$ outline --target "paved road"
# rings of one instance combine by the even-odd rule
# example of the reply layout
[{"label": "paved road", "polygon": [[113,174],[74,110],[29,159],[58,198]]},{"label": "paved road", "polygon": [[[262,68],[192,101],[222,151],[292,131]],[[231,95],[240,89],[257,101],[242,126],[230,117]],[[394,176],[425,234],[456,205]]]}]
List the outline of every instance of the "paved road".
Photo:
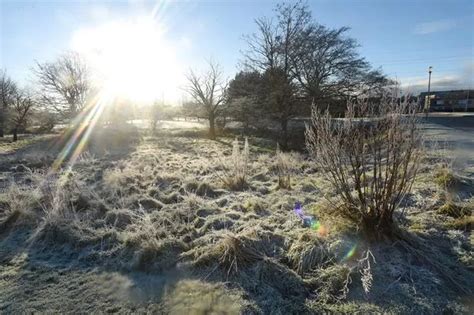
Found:
[{"label": "paved road", "polygon": [[448,154],[455,158],[453,166],[456,170],[466,175],[474,178],[474,113],[463,114],[459,113],[443,113],[435,114],[431,113],[427,118],[423,118],[423,129],[427,136],[428,141],[437,143],[439,149],[446,149]]}]

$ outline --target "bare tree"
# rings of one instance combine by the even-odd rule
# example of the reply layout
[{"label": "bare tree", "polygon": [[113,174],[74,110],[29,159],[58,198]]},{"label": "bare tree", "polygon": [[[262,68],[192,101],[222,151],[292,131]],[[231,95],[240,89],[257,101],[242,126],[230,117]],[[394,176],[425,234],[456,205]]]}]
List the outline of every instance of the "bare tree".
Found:
[{"label": "bare tree", "polygon": [[269,117],[279,122],[281,133],[280,142],[285,148],[288,136],[288,122],[296,116],[309,114],[311,102],[327,105],[328,100],[335,101],[348,98],[369,91],[374,92],[376,87],[386,83],[386,77],[378,70],[371,70],[370,64],[357,53],[358,45],[357,41],[345,35],[350,28],[330,29],[317,23],[312,19],[311,12],[304,1],[297,1],[276,6],[276,19],[262,18],[256,20],[257,32],[246,37],[248,49],[244,54],[244,65],[253,70],[261,73],[265,83],[259,94],[267,96],[262,104]]},{"label": "bare tree", "polygon": [[311,101],[319,102],[326,99],[356,94],[374,90],[377,85],[389,83],[387,79],[379,70],[370,70],[370,64],[356,51],[359,46],[356,40],[345,35],[350,28],[344,27],[336,29],[330,29],[322,25],[313,23],[299,34],[292,51],[291,56],[293,73],[298,83]]},{"label": "bare tree", "polygon": [[5,124],[7,120],[8,109],[12,102],[15,95],[17,91],[17,87],[15,82],[8,76],[5,70],[0,70],[0,103],[1,101],[0,108],[0,137],[4,137],[4,132]]},{"label": "bare tree", "polygon": [[162,101],[155,101],[150,107],[148,113],[149,120],[150,124],[150,128],[152,133],[155,133],[157,126],[160,121],[166,120],[173,119],[176,113],[176,112],[172,107],[167,105]]},{"label": "bare tree", "polygon": [[306,29],[311,26],[311,15],[306,5],[299,1],[298,2],[289,4],[278,5],[276,9],[277,15],[277,20],[275,23],[272,19],[262,18],[256,20],[257,28],[258,32],[246,37],[246,39],[249,49],[244,53],[245,61],[245,65],[251,69],[262,72],[266,83],[266,87],[263,92],[268,95],[267,102],[265,102],[267,112],[274,118],[279,121],[282,135],[281,144],[286,147],[288,135],[288,121],[298,113],[298,92],[294,84],[294,66],[292,59],[297,43],[301,38],[300,34],[307,32]]},{"label": "bare tree", "polygon": [[220,68],[219,64],[211,60],[208,62],[209,69],[203,75],[197,75],[194,71],[190,70],[187,76],[188,83],[187,90],[190,95],[198,107],[197,111],[203,111],[209,121],[209,135],[211,139],[216,139],[215,126],[215,121],[220,113],[220,108],[224,101],[227,86],[223,78],[222,70]]},{"label": "bare tree", "polygon": [[332,201],[332,210],[357,224],[368,237],[373,238],[393,235],[395,231],[393,214],[411,188],[419,168],[422,151],[421,134],[417,123],[416,106],[408,102],[399,102],[397,93],[382,100],[382,106],[365,101],[348,103],[346,114],[343,120],[333,119],[328,112],[324,113],[314,105],[311,123],[306,132],[307,149],[314,156],[314,161],[338,193],[340,203]]},{"label": "bare tree", "polygon": [[35,101],[32,96],[25,91],[17,90],[12,99],[11,107],[10,105],[9,110],[9,124],[11,127],[13,134],[13,141],[17,141],[18,135],[19,130],[25,129],[28,123],[32,110],[35,105]]},{"label": "bare tree", "polygon": [[186,120],[189,118],[197,118],[198,121],[203,118],[205,119],[207,116],[203,107],[199,105],[196,101],[192,100],[186,100],[185,102],[184,100],[180,109],[181,110],[181,114],[184,118]]},{"label": "bare tree", "polygon": [[41,94],[44,101],[65,118],[74,118],[85,106],[91,90],[89,72],[87,65],[78,53],[70,52],[60,56],[55,62],[37,63],[34,72],[38,79],[41,89]]}]

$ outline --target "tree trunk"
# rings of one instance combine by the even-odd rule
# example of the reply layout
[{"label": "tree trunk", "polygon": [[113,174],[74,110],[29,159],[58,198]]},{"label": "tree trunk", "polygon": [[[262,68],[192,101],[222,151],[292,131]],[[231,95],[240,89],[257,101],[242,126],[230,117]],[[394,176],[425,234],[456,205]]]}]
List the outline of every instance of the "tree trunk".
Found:
[{"label": "tree trunk", "polygon": [[212,112],[209,116],[209,136],[211,140],[215,140],[216,136],[215,131],[215,117],[213,113]]},{"label": "tree trunk", "polygon": [[16,127],[14,130],[13,128],[13,142],[16,142],[18,139],[18,132]]},{"label": "tree trunk", "polygon": [[4,124],[6,120],[5,117],[6,110],[2,107],[0,107],[0,137],[3,138],[4,136]]},{"label": "tree trunk", "polygon": [[387,238],[390,239],[394,237],[396,233],[396,226],[391,216],[367,216],[362,219],[362,233],[367,240],[371,241],[382,240]]},{"label": "tree trunk", "polygon": [[280,122],[281,126],[281,145],[284,149],[288,149],[288,120],[284,118],[283,120],[282,118]]},{"label": "tree trunk", "polygon": [[248,119],[244,121],[244,134],[247,135],[249,130],[249,123]]}]

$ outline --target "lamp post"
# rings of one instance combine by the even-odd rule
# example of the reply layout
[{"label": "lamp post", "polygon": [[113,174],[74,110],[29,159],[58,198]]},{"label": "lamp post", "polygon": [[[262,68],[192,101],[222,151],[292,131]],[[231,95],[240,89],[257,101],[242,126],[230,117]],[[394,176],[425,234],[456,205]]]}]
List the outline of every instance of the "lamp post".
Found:
[{"label": "lamp post", "polygon": [[430,88],[431,80],[432,68],[434,67],[430,66],[429,65],[428,71],[429,75],[428,88],[428,93],[430,93]]},{"label": "lamp post", "polygon": [[431,82],[432,66],[429,66],[428,71],[429,74],[428,87],[427,99],[425,100],[425,104],[426,118],[428,115],[428,113],[431,106],[431,101],[430,90]]}]

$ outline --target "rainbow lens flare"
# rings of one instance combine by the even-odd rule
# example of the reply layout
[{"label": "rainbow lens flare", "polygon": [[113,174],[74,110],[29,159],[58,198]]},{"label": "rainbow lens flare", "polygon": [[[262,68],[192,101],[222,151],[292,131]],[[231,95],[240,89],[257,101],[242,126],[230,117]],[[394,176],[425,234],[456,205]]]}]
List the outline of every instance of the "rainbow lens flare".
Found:
[{"label": "rainbow lens flare", "polygon": [[342,260],[345,261],[349,260],[352,256],[353,257],[356,252],[358,245],[356,242],[344,256]]},{"label": "rainbow lens flare", "polygon": [[316,232],[319,237],[323,237],[327,236],[328,232],[328,229],[318,220],[314,217],[310,215],[305,215],[302,206],[300,202],[296,202],[294,209],[295,214],[302,220],[303,226],[308,227]]}]

